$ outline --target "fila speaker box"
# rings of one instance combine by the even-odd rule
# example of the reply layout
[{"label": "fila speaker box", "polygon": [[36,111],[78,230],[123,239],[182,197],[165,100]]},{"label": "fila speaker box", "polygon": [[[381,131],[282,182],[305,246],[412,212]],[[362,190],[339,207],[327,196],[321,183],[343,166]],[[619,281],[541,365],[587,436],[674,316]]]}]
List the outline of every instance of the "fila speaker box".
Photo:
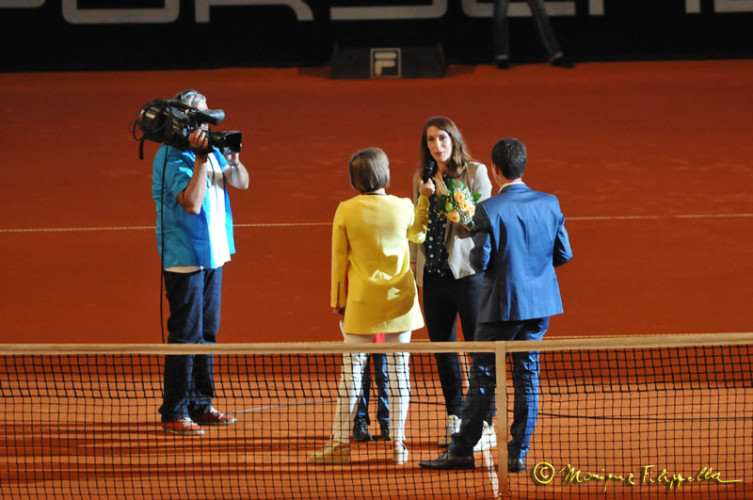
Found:
[{"label": "fila speaker box", "polygon": [[447,67],[441,44],[421,46],[347,47],[337,44],[335,48],[331,68],[331,79],[366,79],[403,78],[439,78],[445,75]]}]

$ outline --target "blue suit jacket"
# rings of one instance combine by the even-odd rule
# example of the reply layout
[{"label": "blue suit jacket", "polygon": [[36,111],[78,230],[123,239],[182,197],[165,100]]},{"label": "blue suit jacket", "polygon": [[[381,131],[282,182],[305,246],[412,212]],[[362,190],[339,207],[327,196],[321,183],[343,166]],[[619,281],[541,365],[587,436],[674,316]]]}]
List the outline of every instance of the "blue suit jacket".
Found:
[{"label": "blue suit jacket", "polygon": [[507,186],[496,195],[484,201],[477,206],[472,234],[474,247],[470,255],[471,264],[476,271],[486,271],[483,279],[479,307],[478,321],[482,323],[504,321],[516,321],[547,317],[564,312],[557,277],[554,268],[569,261],[573,257],[559,202],[555,196],[532,190],[524,184],[516,183]]}]

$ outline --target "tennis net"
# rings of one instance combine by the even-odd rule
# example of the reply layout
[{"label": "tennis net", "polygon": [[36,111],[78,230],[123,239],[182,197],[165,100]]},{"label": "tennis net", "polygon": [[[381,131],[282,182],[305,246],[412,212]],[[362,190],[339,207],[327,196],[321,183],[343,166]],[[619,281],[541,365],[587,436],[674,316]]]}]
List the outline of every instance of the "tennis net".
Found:
[{"label": "tennis net", "polygon": [[[393,465],[389,441],[351,442],[350,464],[331,466],[309,464],[306,457],[323,447],[330,434],[343,355],[357,351],[343,343],[175,345],[58,345],[0,344],[0,409],[6,420],[0,428],[0,496],[4,498],[200,498],[204,499],[283,498],[594,498],[753,498],[753,376],[750,369],[753,334],[735,334],[559,339],[540,342],[370,344],[356,349],[368,353],[410,352],[411,390],[406,432],[410,460],[403,466]],[[504,445],[475,453],[476,469],[467,471],[432,471],[419,469],[417,461],[436,457],[443,451],[436,442],[444,434],[447,416],[434,358],[435,353],[496,352],[497,367],[496,429],[500,445],[506,443],[514,402],[509,353],[539,350],[541,371],[539,417],[527,459],[528,471],[518,474],[507,473],[507,449]],[[179,436],[162,431],[158,409],[162,402],[162,371],[166,355],[207,355],[215,355],[215,406],[239,419],[232,425],[208,428],[202,436]],[[369,412],[372,434],[378,435],[378,390],[372,382]]]}]

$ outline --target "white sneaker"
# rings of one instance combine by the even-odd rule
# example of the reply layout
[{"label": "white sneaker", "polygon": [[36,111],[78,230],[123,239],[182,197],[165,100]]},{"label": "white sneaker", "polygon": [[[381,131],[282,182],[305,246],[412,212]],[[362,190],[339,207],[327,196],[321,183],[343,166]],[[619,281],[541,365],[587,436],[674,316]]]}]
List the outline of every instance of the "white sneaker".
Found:
[{"label": "white sneaker", "polygon": [[449,415],[446,429],[446,433],[444,437],[440,438],[438,442],[438,446],[443,447],[448,447],[451,441],[452,435],[460,431],[461,423],[461,419],[454,415]]},{"label": "white sneaker", "polygon": [[497,439],[495,430],[493,424],[489,424],[484,420],[482,433],[481,437],[473,449],[474,453],[476,451],[488,450],[497,446]]},{"label": "white sneaker", "polygon": [[396,465],[404,465],[408,460],[409,455],[409,451],[403,443],[399,443],[395,442],[393,448],[393,460]]}]

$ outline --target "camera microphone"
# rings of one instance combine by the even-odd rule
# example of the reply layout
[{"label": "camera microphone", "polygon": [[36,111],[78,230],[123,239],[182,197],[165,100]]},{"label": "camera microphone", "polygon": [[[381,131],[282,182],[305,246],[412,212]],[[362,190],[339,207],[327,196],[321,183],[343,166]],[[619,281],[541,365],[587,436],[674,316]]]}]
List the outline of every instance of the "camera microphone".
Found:
[{"label": "camera microphone", "polygon": [[221,109],[200,111],[194,108],[184,110],[185,114],[201,123],[208,123],[214,125],[219,125],[225,118],[225,112]]}]

